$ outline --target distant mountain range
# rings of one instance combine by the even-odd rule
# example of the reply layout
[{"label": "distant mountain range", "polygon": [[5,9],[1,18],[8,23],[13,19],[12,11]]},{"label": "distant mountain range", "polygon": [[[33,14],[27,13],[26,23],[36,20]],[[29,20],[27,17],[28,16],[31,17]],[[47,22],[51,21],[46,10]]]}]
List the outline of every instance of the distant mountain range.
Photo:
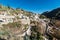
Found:
[{"label": "distant mountain range", "polygon": [[52,18],[60,20],[60,8],[55,8],[57,9],[53,9],[52,11],[47,11],[42,13],[42,15],[44,15],[48,18],[54,19]]}]

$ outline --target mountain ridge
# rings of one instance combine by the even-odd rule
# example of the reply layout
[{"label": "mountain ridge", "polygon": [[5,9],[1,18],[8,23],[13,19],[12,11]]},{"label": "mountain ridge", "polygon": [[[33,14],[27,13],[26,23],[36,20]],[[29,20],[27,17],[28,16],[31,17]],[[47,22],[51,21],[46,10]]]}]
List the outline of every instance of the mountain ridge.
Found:
[{"label": "mountain ridge", "polygon": [[51,11],[43,12],[42,15],[44,15],[48,18],[54,19],[53,18],[60,20],[60,7],[55,9],[54,9]]}]

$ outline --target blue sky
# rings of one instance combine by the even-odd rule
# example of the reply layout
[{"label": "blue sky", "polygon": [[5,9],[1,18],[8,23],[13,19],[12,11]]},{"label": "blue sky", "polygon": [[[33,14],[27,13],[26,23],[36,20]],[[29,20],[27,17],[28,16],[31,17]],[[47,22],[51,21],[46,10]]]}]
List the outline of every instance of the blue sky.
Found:
[{"label": "blue sky", "polygon": [[36,13],[41,13],[48,10],[48,11],[56,8],[60,7],[60,0],[0,0],[0,4],[2,4],[6,6],[9,5],[12,7],[17,8],[18,7],[23,9],[26,10]]}]

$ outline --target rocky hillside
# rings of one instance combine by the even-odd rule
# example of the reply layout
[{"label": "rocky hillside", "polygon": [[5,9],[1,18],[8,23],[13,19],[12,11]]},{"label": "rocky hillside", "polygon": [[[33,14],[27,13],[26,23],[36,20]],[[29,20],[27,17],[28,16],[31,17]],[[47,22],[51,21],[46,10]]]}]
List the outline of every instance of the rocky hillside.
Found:
[{"label": "rocky hillside", "polygon": [[[43,13],[43,15],[40,14],[35,14],[36,13],[29,12],[18,8],[15,9],[15,8],[12,8],[10,6],[2,6],[2,5],[0,5],[0,40],[56,40],[57,39],[59,40],[60,39],[60,25],[59,24],[60,22],[57,22],[60,21],[60,20],[55,20],[55,22],[53,20],[51,21],[51,19],[50,18],[56,17],[55,15],[59,15],[60,14],[48,15],[52,13],[57,13],[56,9],[53,12],[51,11],[51,12],[45,12],[45,13]],[[60,9],[58,8],[60,10]],[[50,13],[48,14],[48,13]],[[45,15],[45,16],[44,15]],[[52,16],[52,17],[51,17]],[[48,18],[47,18],[48,17]]]},{"label": "rocky hillside", "polygon": [[[40,16],[40,14],[35,14],[35,13],[30,12],[17,8],[16,9],[12,8],[10,6],[2,6],[2,5],[0,5],[0,38],[1,40],[40,40],[40,39],[43,40],[43,36],[41,34],[43,34],[43,32],[40,34],[40,32],[38,32],[38,30],[37,30],[38,27],[37,26],[38,21],[40,21],[40,18],[41,18],[41,20],[45,18],[45,16],[42,16],[42,15]],[[43,25],[42,25],[43,26]],[[37,27],[37,28],[36,27]],[[38,33],[39,33],[39,34]],[[36,37],[35,37],[36,36]]]}]

